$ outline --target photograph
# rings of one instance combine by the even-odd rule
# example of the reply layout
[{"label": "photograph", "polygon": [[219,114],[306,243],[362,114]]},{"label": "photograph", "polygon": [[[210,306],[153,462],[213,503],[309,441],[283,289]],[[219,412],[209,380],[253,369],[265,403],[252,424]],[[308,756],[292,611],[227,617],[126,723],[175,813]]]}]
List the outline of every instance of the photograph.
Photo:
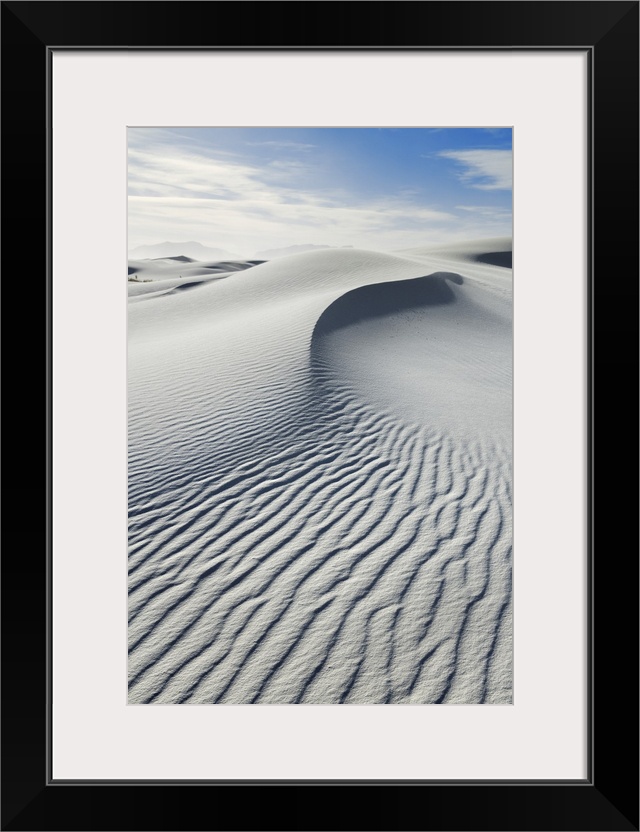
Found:
[{"label": "photograph", "polygon": [[513,703],[512,482],[512,185],[512,127],[194,127],[141,126],[128,128],[127,396],[128,400],[128,704],[499,704]]},{"label": "photograph", "polygon": [[[5,307],[32,322],[45,351],[41,403],[29,401],[32,362],[12,362],[21,378],[17,426],[7,434],[44,453],[44,479],[23,461],[8,499],[46,515],[42,556],[30,527],[3,559],[2,831],[371,829],[476,832],[507,830],[638,832],[638,559],[619,546],[638,510],[635,491],[618,487],[626,457],[612,452],[612,439],[638,431],[637,399],[630,408],[615,370],[638,358],[638,86],[640,1],[341,4],[332,15],[324,4],[105,3],[31,3],[2,0],[3,98]],[[619,750],[620,737],[632,738],[632,763]]]}]

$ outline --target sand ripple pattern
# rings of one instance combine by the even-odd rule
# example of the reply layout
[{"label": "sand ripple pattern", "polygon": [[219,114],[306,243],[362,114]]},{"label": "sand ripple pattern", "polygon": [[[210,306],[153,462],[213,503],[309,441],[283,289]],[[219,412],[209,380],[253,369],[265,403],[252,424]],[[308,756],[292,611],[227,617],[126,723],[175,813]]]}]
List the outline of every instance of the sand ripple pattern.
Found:
[{"label": "sand ripple pattern", "polygon": [[500,449],[480,444],[462,447],[446,436],[395,422],[350,399],[346,391],[335,391],[327,405],[326,423],[310,437],[225,477],[182,486],[130,511],[130,702],[254,703],[366,703],[511,702],[511,519],[510,460]]},{"label": "sand ripple pattern", "polygon": [[[224,414],[233,404],[222,401],[223,417],[207,426],[207,445],[187,449],[186,466],[165,471],[161,459],[151,465],[142,443],[131,442],[129,525],[129,701],[133,703],[303,704],[504,703],[512,702],[512,513],[510,448],[485,436],[464,440],[439,426],[412,422],[367,401],[320,351],[306,346],[306,362],[288,377],[286,401],[268,442],[239,428],[236,454]],[[141,403],[153,387],[153,373],[131,397],[130,432],[135,437],[145,414]],[[274,418],[266,397],[264,419]],[[160,414],[155,431],[170,417]]]}]

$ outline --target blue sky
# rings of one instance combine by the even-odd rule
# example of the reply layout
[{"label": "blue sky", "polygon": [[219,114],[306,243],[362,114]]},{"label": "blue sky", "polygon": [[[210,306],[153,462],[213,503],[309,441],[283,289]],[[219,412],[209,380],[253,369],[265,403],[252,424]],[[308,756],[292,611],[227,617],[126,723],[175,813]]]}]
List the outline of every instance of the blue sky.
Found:
[{"label": "blue sky", "polygon": [[305,244],[344,246],[388,251],[456,239],[509,235],[511,231],[512,190],[512,132],[510,128],[144,128],[129,128],[129,248],[166,241],[196,241],[246,258],[263,249]]}]

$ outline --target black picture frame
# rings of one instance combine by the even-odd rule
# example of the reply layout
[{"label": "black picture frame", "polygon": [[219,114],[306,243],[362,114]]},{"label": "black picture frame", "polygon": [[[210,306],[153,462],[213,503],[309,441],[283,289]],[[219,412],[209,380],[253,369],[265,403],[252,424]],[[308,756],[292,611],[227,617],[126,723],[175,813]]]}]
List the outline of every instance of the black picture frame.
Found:
[{"label": "black picture frame", "polygon": [[[3,222],[2,274],[6,308],[12,317],[28,313],[26,347],[5,351],[5,379],[20,378],[5,414],[5,434],[26,450],[12,466],[5,511],[5,545],[2,561],[2,830],[324,829],[509,830],[638,830],[638,583],[637,490],[619,485],[620,472],[637,459],[638,161],[638,2],[578,2],[2,2]],[[178,48],[311,49],[581,49],[589,52],[591,95],[589,154],[592,175],[588,186],[591,229],[589,268],[589,590],[590,594],[588,778],[584,781],[284,782],[63,782],[50,780],[50,705],[51,423],[50,120],[50,60],[53,49]],[[20,522],[26,507],[47,519],[37,534],[31,520]],[[36,273],[24,277],[24,248]]]}]

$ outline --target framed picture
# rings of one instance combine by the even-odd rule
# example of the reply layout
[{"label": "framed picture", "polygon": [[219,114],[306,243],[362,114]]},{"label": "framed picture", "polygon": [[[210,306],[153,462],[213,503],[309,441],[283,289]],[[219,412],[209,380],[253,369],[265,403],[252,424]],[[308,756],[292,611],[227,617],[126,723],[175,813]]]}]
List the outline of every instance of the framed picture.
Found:
[{"label": "framed picture", "polygon": [[[5,285],[11,307],[46,325],[46,511],[45,536],[36,539],[22,522],[3,560],[3,829],[385,828],[390,829],[638,829],[638,768],[619,758],[620,738],[637,752],[637,559],[623,543],[637,503],[618,482],[627,446],[611,452],[612,437],[636,436],[637,414],[619,379],[635,375],[638,253],[638,3],[6,3],[2,3],[4,70]],[[41,401],[26,404],[23,359],[13,437],[42,438]],[[16,472],[17,517],[38,500],[30,464]],[[42,283],[27,280],[36,263]]]}]

